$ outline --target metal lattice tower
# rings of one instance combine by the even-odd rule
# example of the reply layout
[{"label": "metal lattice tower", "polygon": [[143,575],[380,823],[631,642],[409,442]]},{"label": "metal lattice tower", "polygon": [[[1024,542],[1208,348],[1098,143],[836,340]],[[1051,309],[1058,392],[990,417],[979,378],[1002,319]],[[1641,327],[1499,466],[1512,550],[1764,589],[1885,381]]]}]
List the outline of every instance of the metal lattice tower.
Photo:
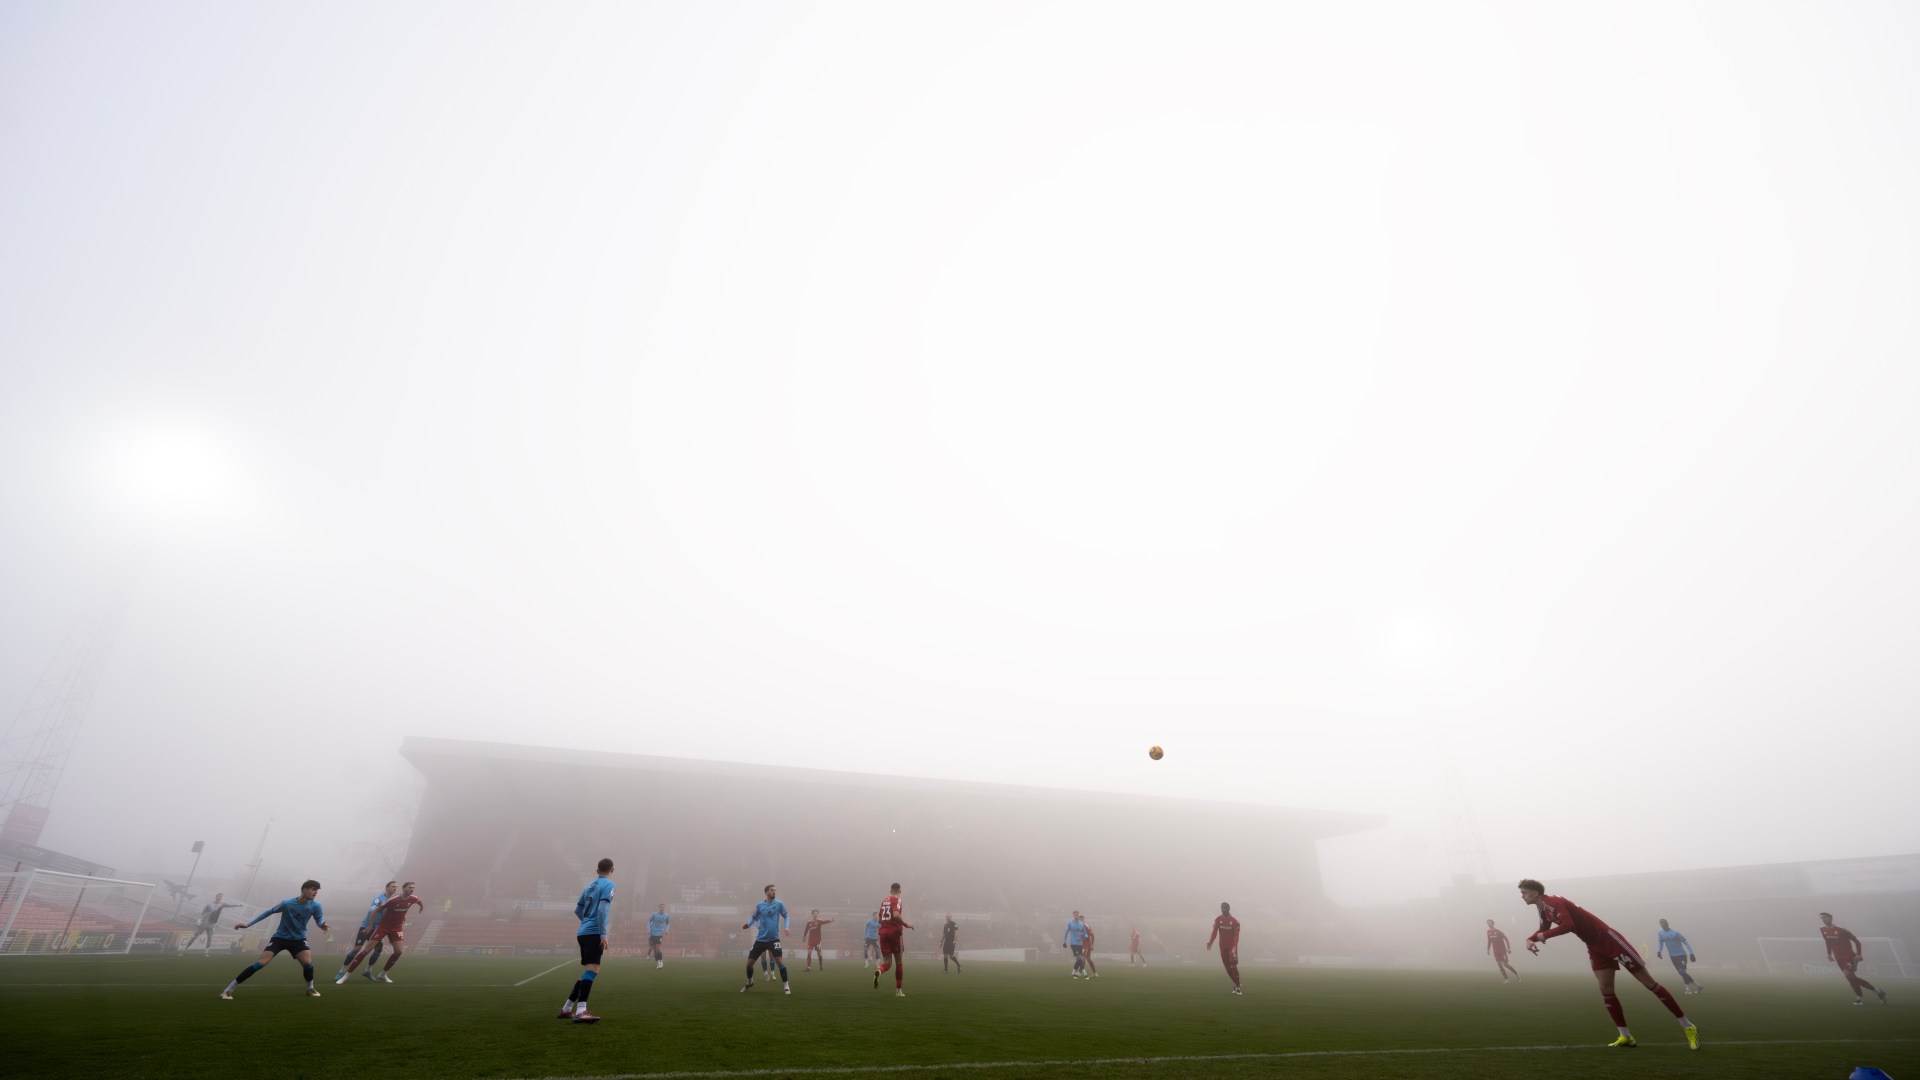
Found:
[{"label": "metal lattice tower", "polygon": [[1446,842],[1449,871],[1457,880],[1469,879],[1475,884],[1491,884],[1494,880],[1491,860],[1455,761],[1449,751],[1446,758],[1446,777],[1448,816]]},{"label": "metal lattice tower", "polygon": [[0,742],[0,837],[37,846],[60,779],[93,695],[98,677],[118,629],[125,606],[124,594],[116,595],[82,618],[63,644]]}]

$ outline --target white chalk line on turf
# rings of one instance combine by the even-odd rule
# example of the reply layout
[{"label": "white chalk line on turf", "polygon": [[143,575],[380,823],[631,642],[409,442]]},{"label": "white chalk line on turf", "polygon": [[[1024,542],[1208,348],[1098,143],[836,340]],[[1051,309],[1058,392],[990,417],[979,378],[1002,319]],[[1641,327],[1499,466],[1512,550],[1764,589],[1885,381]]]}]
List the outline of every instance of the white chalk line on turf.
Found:
[{"label": "white chalk line on turf", "polygon": [[[726,1080],[767,1076],[783,1077],[918,1073],[971,1070],[1035,1069],[1124,1065],[1188,1064],[1243,1061],[1276,1061],[1293,1059],[1462,1054],[1492,1052],[1532,1052],[1606,1049],[1601,1043],[1579,1044],[1331,1050],[1207,1055],[1178,1055],[1085,1059],[1023,1060],[872,1066],[680,1071],[545,1077],[538,1080]],[[1859,1039],[1732,1040],[1706,1043],[1702,1046],[1773,1046],[1834,1044],[1867,1045],[1917,1042],[1911,1038]]]},{"label": "white chalk line on turf", "polygon": [[535,975],[512,984],[515,987],[523,986],[543,976],[570,965],[572,961],[566,960]]}]

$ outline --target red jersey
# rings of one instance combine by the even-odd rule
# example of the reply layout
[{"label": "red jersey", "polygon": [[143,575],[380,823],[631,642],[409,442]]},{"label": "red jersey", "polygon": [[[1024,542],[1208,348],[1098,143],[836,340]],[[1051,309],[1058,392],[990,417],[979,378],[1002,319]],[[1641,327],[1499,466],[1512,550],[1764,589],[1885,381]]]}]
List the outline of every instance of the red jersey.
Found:
[{"label": "red jersey", "polygon": [[1502,955],[1508,954],[1510,950],[1510,942],[1508,936],[1502,931],[1496,928],[1489,928],[1487,932],[1488,947],[1491,952]]},{"label": "red jersey", "polygon": [[1140,936],[1137,931],[1132,931],[1130,937],[1130,944],[1133,952],[1138,952],[1140,944]]},{"label": "red jersey", "polygon": [[1541,917],[1539,931],[1545,939],[1571,932],[1591,948],[1606,948],[1614,944],[1612,928],[1596,916],[1562,897],[1542,895],[1538,907]]},{"label": "red jersey", "polygon": [[1236,947],[1241,924],[1238,919],[1228,914],[1221,914],[1214,920],[1211,932],[1206,945],[1211,948],[1217,936],[1223,952]]},{"label": "red jersey", "polygon": [[414,907],[424,907],[422,899],[417,895],[401,897],[397,895],[384,903],[379,909],[379,919],[375,929],[379,931],[400,931],[409,912]]},{"label": "red jersey", "polygon": [[823,920],[809,920],[805,926],[805,940],[807,945],[817,945],[822,941],[822,926],[835,920],[829,919]]},{"label": "red jersey", "polygon": [[1836,925],[1824,925],[1820,928],[1830,959],[1842,962],[1858,960],[1863,954],[1860,941],[1850,930]]},{"label": "red jersey", "polygon": [[902,929],[912,928],[904,919],[904,905],[901,897],[890,894],[879,905],[880,933],[884,935],[898,935]]}]

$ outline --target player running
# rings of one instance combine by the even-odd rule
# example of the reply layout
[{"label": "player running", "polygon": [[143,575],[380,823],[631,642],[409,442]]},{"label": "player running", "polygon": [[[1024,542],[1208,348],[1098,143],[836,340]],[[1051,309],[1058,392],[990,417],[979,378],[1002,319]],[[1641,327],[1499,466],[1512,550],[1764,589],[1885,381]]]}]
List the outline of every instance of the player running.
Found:
[{"label": "player running", "polygon": [[616,886],[610,877],[615,865],[611,858],[603,858],[597,862],[597,877],[586,885],[575,905],[575,915],[580,920],[577,937],[583,971],[560,1010],[557,1018],[585,1024],[597,1023],[601,1018],[589,1011],[587,1002],[598,975],[608,942],[609,910]]},{"label": "player running", "polygon": [[223,902],[223,893],[216,893],[212,901],[205,906],[196,923],[194,932],[187,943],[179,950],[182,955],[189,951],[193,943],[204,933],[207,941],[206,950],[210,955],[213,932],[217,927],[222,912],[227,909],[241,907],[236,903],[231,904]]},{"label": "player running", "polygon": [[1080,912],[1075,910],[1063,932],[1062,947],[1072,949],[1073,963],[1069,977],[1078,980],[1086,963],[1084,952],[1088,928],[1082,917]]},{"label": "player running", "polygon": [[1682,978],[1685,985],[1683,994],[1696,994],[1702,989],[1688,972],[1687,965],[1696,960],[1690,943],[1682,933],[1671,928],[1667,919],[1659,919],[1660,929],[1657,934],[1656,959],[1664,952]]},{"label": "player running", "polygon": [[741,929],[756,928],[756,937],[748,957],[746,967],[746,981],[740,991],[744,993],[752,989],[755,964],[765,954],[770,954],[776,964],[785,994],[791,995],[791,986],[780,936],[790,928],[790,921],[786,905],[776,898],[776,885],[768,884],[764,888],[765,899],[757,904],[754,914]]},{"label": "player running", "polygon": [[1856,996],[1855,1005],[1862,1005],[1864,1001],[1862,990],[1873,991],[1883,1005],[1887,1002],[1887,994],[1857,975],[1857,968],[1864,958],[1862,944],[1859,938],[1850,931],[1834,924],[1833,915],[1822,911],[1819,915],[1822,924],[1821,931],[1829,958],[1835,960]]},{"label": "player running", "polygon": [[1214,921],[1205,947],[1211,950],[1217,937],[1223,966],[1233,984],[1232,995],[1243,995],[1239,972],[1237,947],[1241,924],[1230,912],[1230,903],[1222,902],[1220,906],[1221,912]]},{"label": "player running", "polygon": [[819,909],[812,909],[810,918],[804,928],[805,953],[806,964],[803,970],[811,971],[814,955],[819,954],[820,968],[824,972],[824,953],[821,947],[823,926],[836,921],[832,919],[821,919]]},{"label": "player running", "polygon": [[664,955],[660,945],[670,926],[670,917],[667,904],[661,903],[656,912],[648,916],[648,952],[656,962],[656,969],[664,968]]},{"label": "player running", "polygon": [[958,926],[951,913],[947,913],[944,924],[941,929],[942,967],[943,974],[947,972],[947,964],[951,960],[955,973],[961,972],[961,964],[957,956],[957,936]]},{"label": "player running", "polygon": [[322,907],[315,898],[322,885],[315,880],[309,879],[303,883],[299,896],[281,901],[264,911],[248,922],[235,924],[234,930],[244,930],[274,914],[281,916],[266,948],[255,962],[236,976],[219,995],[222,1000],[232,1000],[234,990],[283,951],[290,954],[302,965],[307,997],[318,997],[321,993],[314,987],[311,951],[306,941],[307,925],[310,919],[326,932],[330,929],[324,918]]},{"label": "player running", "polygon": [[[364,958],[368,963],[368,978],[389,984],[393,982],[388,973],[404,954],[404,922],[412,908],[424,908],[424,903],[415,893],[415,883],[410,881],[404,884],[397,894],[385,900],[376,910],[377,920],[368,942],[355,952],[337,974],[335,980],[336,985],[343,984]],[[392,954],[378,975],[373,975],[373,958],[387,941],[392,944]]]},{"label": "player running", "polygon": [[1690,1050],[1698,1050],[1698,1031],[1669,992],[1648,973],[1640,955],[1624,937],[1593,914],[1561,897],[1546,895],[1542,884],[1535,879],[1524,879],[1517,884],[1524,903],[1537,908],[1540,914],[1540,928],[1528,938],[1528,951],[1538,955],[1540,942],[1571,932],[1588,946],[1589,960],[1605,1006],[1619,1033],[1610,1048],[1633,1048],[1638,1043],[1626,1024],[1623,1008],[1615,993],[1616,972],[1623,968],[1660,1000],[1681,1025]]},{"label": "player running", "polygon": [[1130,943],[1129,966],[1133,966],[1134,959],[1138,957],[1140,966],[1145,966],[1146,962],[1141,949],[1141,937],[1136,927],[1130,930]]},{"label": "player running", "polygon": [[[377,920],[379,906],[399,891],[399,881],[388,881],[381,892],[373,895],[362,921],[357,928],[354,943],[342,961],[341,968],[345,968],[368,942]],[[378,959],[380,950],[378,946],[370,958],[364,977],[371,980],[375,977],[374,964]]]},{"label": "player running", "polygon": [[891,883],[889,896],[884,898],[876,915],[878,922],[878,953],[880,961],[874,973],[873,986],[878,989],[881,977],[891,967],[895,974],[896,996],[904,997],[904,955],[903,932],[914,927],[904,921],[904,905],[901,895],[901,883]]},{"label": "player running", "polygon": [[1503,983],[1510,982],[1507,972],[1512,972],[1512,981],[1520,981],[1520,974],[1510,965],[1510,940],[1506,934],[1497,928],[1494,919],[1488,918],[1486,922],[1487,928],[1487,950],[1496,961],[1497,969],[1502,976]]},{"label": "player running", "polygon": [[878,962],[880,958],[879,939],[880,922],[879,912],[875,911],[867,922],[864,930],[863,947],[863,969],[868,966],[868,961]]}]

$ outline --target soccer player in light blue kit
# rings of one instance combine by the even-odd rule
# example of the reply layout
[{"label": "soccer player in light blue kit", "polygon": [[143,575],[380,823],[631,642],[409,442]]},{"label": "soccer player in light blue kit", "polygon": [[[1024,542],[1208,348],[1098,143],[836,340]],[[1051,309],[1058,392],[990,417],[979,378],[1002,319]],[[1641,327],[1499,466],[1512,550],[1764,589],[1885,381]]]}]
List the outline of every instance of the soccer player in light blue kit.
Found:
[{"label": "soccer player in light blue kit", "polygon": [[740,992],[752,990],[755,962],[764,954],[770,953],[775,960],[785,994],[791,995],[791,987],[780,938],[789,929],[790,921],[785,904],[776,898],[776,885],[768,884],[764,889],[765,899],[757,904],[753,916],[741,929],[756,928],[756,937],[747,960],[746,981]]},{"label": "soccer player in light blue kit", "polygon": [[869,966],[869,961],[878,961],[880,957],[879,948],[879,935],[880,923],[877,911],[865,924],[863,947],[863,969]]},{"label": "soccer player in light blue kit", "polygon": [[[1088,932],[1088,928],[1079,911],[1073,911],[1071,920],[1066,926],[1062,944],[1063,948],[1071,948],[1074,958],[1071,977],[1077,979],[1081,978],[1081,972],[1086,962],[1083,950]],[[1090,973],[1087,978],[1092,979]]]},{"label": "soccer player in light blue kit", "polygon": [[601,1019],[588,1010],[587,1001],[598,974],[607,944],[608,911],[616,887],[610,876],[615,864],[610,858],[602,858],[597,865],[597,877],[585,887],[576,903],[575,912],[580,921],[577,937],[583,971],[560,1010],[557,1018],[577,1023],[596,1023]]},{"label": "soccer player in light blue kit", "polygon": [[325,921],[322,908],[315,899],[321,886],[316,880],[309,879],[303,883],[299,896],[284,900],[262,912],[249,922],[235,924],[235,930],[243,930],[275,914],[280,916],[279,923],[258,960],[238,974],[219,995],[222,1000],[231,1000],[235,989],[282,952],[290,953],[302,965],[308,997],[317,997],[321,994],[314,986],[311,951],[306,941],[307,925],[310,919],[326,932],[330,929]]},{"label": "soccer player in light blue kit", "polygon": [[670,917],[667,910],[668,904],[661,903],[656,913],[651,914],[648,919],[648,948],[656,962],[656,969],[664,967],[661,943],[670,926]]},{"label": "soccer player in light blue kit", "polygon": [[1687,964],[1696,960],[1692,947],[1684,935],[1670,927],[1667,919],[1661,919],[1657,936],[1656,959],[1664,952],[1683,979],[1685,995],[1700,993],[1701,987],[1688,973]]}]

